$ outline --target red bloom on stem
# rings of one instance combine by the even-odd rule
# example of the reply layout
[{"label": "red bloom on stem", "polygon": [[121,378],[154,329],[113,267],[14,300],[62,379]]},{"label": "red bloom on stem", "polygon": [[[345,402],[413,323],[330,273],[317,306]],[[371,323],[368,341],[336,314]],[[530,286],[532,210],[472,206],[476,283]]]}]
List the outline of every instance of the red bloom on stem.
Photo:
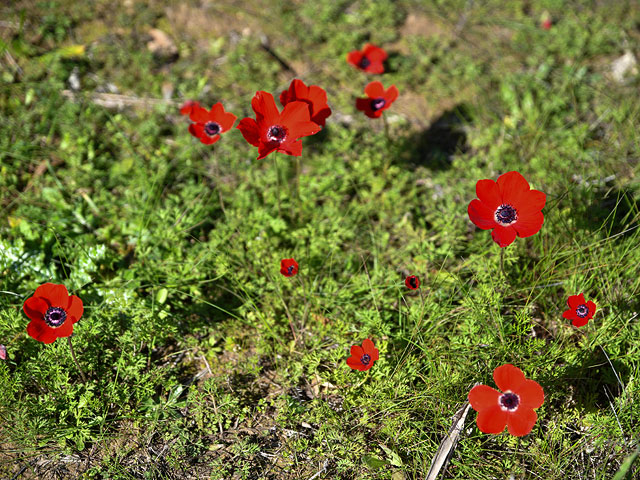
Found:
[{"label": "red bloom on stem", "polygon": [[294,101],[287,104],[280,113],[271,94],[263,91],[258,91],[252,99],[252,107],[256,115],[256,119],[247,117],[241,120],[237,127],[247,142],[258,147],[258,161],[274,151],[279,151],[289,155],[300,156],[302,152],[302,146],[301,137],[312,135],[318,132],[322,128],[310,120],[308,104],[300,101]]},{"label": "red bloom on stem", "polygon": [[302,80],[294,79],[291,83],[289,89],[284,91],[280,95],[280,102],[284,107],[288,104],[295,101],[300,101],[305,102],[308,106],[311,121],[324,128],[326,120],[331,114],[331,110],[327,103],[327,95],[325,90],[318,86],[314,85],[306,86]]},{"label": "red bloom on stem", "polygon": [[566,319],[572,320],[573,327],[581,327],[587,324],[590,319],[594,316],[596,309],[595,303],[591,301],[585,301],[584,294],[580,293],[579,295],[575,295],[569,296],[567,302],[569,309],[564,312],[562,316]]},{"label": "red bloom on stem", "polygon": [[406,287],[413,290],[418,289],[420,285],[420,282],[417,276],[413,275],[406,277],[405,282]]},{"label": "red bloom on stem", "polygon": [[347,61],[357,68],[371,74],[379,74],[384,73],[384,67],[383,63],[387,58],[387,54],[385,50],[374,45],[366,43],[361,51],[356,50],[352,51],[347,54]]},{"label": "red bloom on stem", "polygon": [[64,285],[45,283],[37,288],[34,295],[26,300],[23,306],[24,313],[32,320],[27,327],[27,333],[35,339],[48,344],[54,342],[57,338],[68,337],[73,334],[73,324],[79,320],[83,313],[83,304],[80,298],[74,295],[69,296],[67,289]]},{"label": "red bloom on stem", "polygon": [[195,107],[199,107],[199,103],[196,101],[191,100],[187,100],[183,104],[180,109],[180,114],[183,115],[190,115],[192,111]]},{"label": "red bloom on stem", "polygon": [[298,263],[292,258],[286,259],[281,260],[281,267],[280,272],[286,277],[291,277],[297,274],[299,269]]},{"label": "red bloom on stem", "polygon": [[364,112],[369,118],[379,118],[382,114],[383,111],[388,109],[398,96],[399,92],[395,85],[391,85],[386,91],[380,81],[373,81],[366,86],[364,91],[368,98],[360,98],[356,99],[356,108]]},{"label": "red bloom on stem", "polygon": [[532,236],[541,229],[544,219],[541,211],[546,201],[546,195],[542,192],[530,189],[529,185],[522,175],[514,170],[500,176],[496,182],[489,179],[479,180],[476,185],[476,194],[478,198],[471,201],[468,207],[468,214],[471,221],[478,227],[482,229],[493,229],[492,238],[501,247],[505,247],[511,244],[515,239],[516,235],[522,238]]},{"label": "red bloom on stem", "polygon": [[218,102],[208,111],[197,103],[191,106],[191,110],[189,114],[190,119],[193,123],[189,126],[189,132],[203,143],[209,145],[217,142],[220,138],[220,134],[231,129],[237,117],[231,113],[225,111],[222,104]]},{"label": "red bloom on stem", "polygon": [[502,392],[485,385],[478,385],[472,388],[468,396],[471,407],[478,412],[477,421],[478,428],[485,433],[497,434],[502,432],[506,425],[510,434],[516,436],[524,436],[530,432],[537,420],[537,413],[533,410],[540,407],[544,401],[544,393],[542,387],[535,381],[526,379],[522,371],[511,364],[506,364],[494,369],[493,376],[496,384]]},{"label": "red bloom on stem", "polygon": [[370,339],[365,339],[362,344],[362,346],[357,345],[353,345],[350,350],[351,356],[346,360],[349,367],[355,370],[364,371],[370,369],[375,361],[379,360],[379,353]]}]

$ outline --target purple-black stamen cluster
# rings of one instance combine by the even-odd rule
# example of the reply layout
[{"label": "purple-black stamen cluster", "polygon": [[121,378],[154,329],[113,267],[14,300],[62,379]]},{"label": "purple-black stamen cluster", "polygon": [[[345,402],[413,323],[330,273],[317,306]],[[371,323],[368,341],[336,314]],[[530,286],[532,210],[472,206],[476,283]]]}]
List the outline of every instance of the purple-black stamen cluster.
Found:
[{"label": "purple-black stamen cluster", "polygon": [[589,311],[588,307],[584,304],[580,305],[576,308],[576,315],[581,318],[584,318],[588,316],[589,312]]},{"label": "purple-black stamen cluster", "polygon": [[510,411],[514,410],[518,407],[519,403],[519,396],[514,393],[508,392],[500,396],[499,400],[500,406]]},{"label": "purple-black stamen cluster", "polygon": [[44,319],[47,324],[48,325],[55,328],[61,326],[64,322],[66,320],[67,314],[63,308],[57,307],[51,307],[45,312]]},{"label": "purple-black stamen cluster", "polygon": [[508,204],[504,204],[499,206],[495,213],[495,220],[500,224],[505,226],[514,223],[517,219],[517,211],[512,205]]},{"label": "purple-black stamen cluster", "polygon": [[384,107],[386,104],[386,100],[380,97],[375,99],[371,100],[371,107],[373,111],[377,111]]},{"label": "purple-black stamen cluster", "polygon": [[271,126],[267,132],[267,137],[269,141],[273,141],[281,143],[285,139],[287,132],[284,126],[275,125]]},{"label": "purple-black stamen cluster", "polygon": [[363,365],[368,365],[371,360],[371,359],[370,355],[366,354],[364,354],[364,356],[363,354],[360,360]]},{"label": "purple-black stamen cluster", "polygon": [[212,121],[205,123],[204,129],[205,133],[209,136],[213,136],[217,135],[221,132],[221,128],[219,124],[216,122],[210,122]]}]

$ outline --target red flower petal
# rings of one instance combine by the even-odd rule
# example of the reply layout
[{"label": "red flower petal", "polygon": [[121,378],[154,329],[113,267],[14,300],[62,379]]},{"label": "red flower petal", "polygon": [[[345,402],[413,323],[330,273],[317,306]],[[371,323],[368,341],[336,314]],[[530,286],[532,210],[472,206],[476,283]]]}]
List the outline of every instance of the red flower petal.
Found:
[{"label": "red flower petal", "polygon": [[66,311],[67,315],[73,320],[72,324],[76,322],[83,316],[83,304],[82,300],[78,297],[73,294],[70,298],[69,305]]},{"label": "red flower petal", "polygon": [[259,146],[260,135],[258,126],[256,120],[248,117],[241,120],[237,127],[241,132],[243,136],[247,142],[254,146]]},{"label": "red flower petal", "polygon": [[234,114],[227,112],[223,114],[222,114],[220,118],[219,119],[219,123],[221,127],[221,131],[224,132],[230,130],[235,122],[237,118]]},{"label": "red flower petal", "polygon": [[204,130],[204,125],[200,123],[193,123],[189,125],[188,129],[191,135],[199,139],[203,136],[205,135]]},{"label": "red flower petal", "polygon": [[399,94],[399,92],[396,86],[395,85],[391,85],[387,90],[385,93],[384,97],[386,101],[386,103],[384,109],[386,109],[390,107],[392,103],[396,100]]},{"label": "red flower petal", "polygon": [[259,156],[258,154],[257,160],[261,160],[274,151],[278,150],[280,146],[277,142],[271,142],[267,143],[260,143],[258,146],[258,150]]},{"label": "red flower petal", "polygon": [[476,195],[480,201],[495,213],[495,209],[502,204],[502,196],[497,183],[489,179],[478,180],[476,184]]},{"label": "red flower petal", "polygon": [[73,325],[74,321],[66,320],[60,327],[53,329],[55,334],[56,338],[63,338],[68,337],[73,334]]},{"label": "red flower petal", "polygon": [[296,140],[302,137],[312,135],[320,131],[320,127],[310,120],[308,104],[304,102],[296,101],[287,104],[284,108],[280,120],[288,128],[290,137]]},{"label": "red flower petal", "polygon": [[42,298],[33,296],[26,300],[23,306],[23,310],[27,316],[30,320],[44,321],[44,315],[49,308],[49,304]]},{"label": "red flower petal", "polygon": [[203,124],[207,123],[210,119],[210,113],[204,108],[199,105],[193,106],[193,108],[189,117],[191,121]]},{"label": "red flower petal", "polygon": [[371,367],[371,363],[367,365],[363,365],[360,359],[360,357],[348,357],[347,362],[348,366],[355,370],[364,371]]},{"label": "red flower petal", "polygon": [[468,395],[468,399],[473,409],[479,411],[498,405],[499,398],[501,394],[493,388],[485,385],[477,385],[472,388]]},{"label": "red flower petal", "polygon": [[515,393],[515,391],[525,380],[524,373],[518,368],[510,364],[505,364],[494,369],[493,376],[494,380],[499,389],[503,392],[505,392],[509,390]]},{"label": "red flower petal", "polygon": [[544,220],[543,214],[539,211],[525,216],[518,210],[518,220],[512,225],[519,237],[523,238],[531,236],[539,232],[543,224]]},{"label": "red flower petal", "polygon": [[56,340],[57,336],[54,328],[49,327],[44,321],[32,320],[27,326],[27,333],[33,338],[38,341],[48,344],[52,343]]},{"label": "red flower petal", "polygon": [[515,240],[516,236],[516,230],[511,226],[505,227],[498,224],[492,232],[492,237],[495,242],[502,248],[506,247],[511,244]]},{"label": "red flower petal", "polygon": [[289,155],[296,156],[301,156],[302,152],[302,140],[297,140],[299,141],[287,142],[282,143],[277,150]]},{"label": "red flower petal", "polygon": [[199,106],[199,103],[195,101],[191,100],[187,100],[182,106],[180,109],[180,114],[183,115],[190,115],[191,111],[193,110],[194,106]]},{"label": "red flower petal", "polygon": [[537,190],[530,190],[523,195],[512,205],[517,208],[519,216],[522,215],[526,216],[538,213],[544,208],[546,201],[546,196],[544,193]]},{"label": "red flower petal", "polygon": [[360,362],[360,358],[364,355],[365,352],[363,347],[359,345],[353,345],[350,350],[352,357],[356,357]]},{"label": "red flower petal", "polygon": [[571,320],[583,320],[582,318],[578,317],[578,316],[575,309],[569,309],[563,312],[562,316],[566,319]]},{"label": "red flower petal", "polygon": [[365,72],[373,74],[380,74],[384,73],[384,67],[382,62],[378,61],[372,61],[369,66],[365,69]]},{"label": "red flower petal", "polygon": [[468,206],[468,214],[471,221],[478,227],[485,230],[494,228],[498,225],[495,220],[494,215],[495,211],[490,208],[484,203],[477,199],[473,199]]},{"label": "red flower petal", "polygon": [[513,393],[517,394],[520,398],[520,403],[518,409],[525,407],[533,409],[538,408],[544,403],[544,392],[542,387],[538,383],[533,380],[526,380],[516,388],[512,388]]},{"label": "red flower petal", "polygon": [[537,414],[533,409],[527,408],[519,408],[514,412],[510,413],[507,418],[507,422],[508,430],[510,434],[518,437],[526,435],[531,431],[537,420]]},{"label": "red flower petal", "polygon": [[590,318],[591,317],[587,317],[581,318],[576,315],[576,316],[572,321],[572,325],[576,327],[581,327],[587,324]]},{"label": "red flower petal", "polygon": [[362,346],[364,353],[369,355],[370,356],[372,361],[377,360],[378,360],[379,353],[377,349],[375,348],[374,343],[368,338],[363,341]]},{"label": "red flower petal", "polygon": [[477,424],[479,429],[484,433],[497,434],[503,431],[507,423],[507,419],[508,415],[506,411],[503,411],[499,405],[496,405],[479,411],[477,418]]},{"label": "red flower petal", "polygon": [[215,104],[211,108],[210,112],[209,117],[210,120],[215,121],[219,123],[220,119],[224,113],[224,109],[223,105],[219,102]]},{"label": "red flower petal", "polygon": [[371,81],[365,88],[364,92],[368,97],[373,99],[377,98],[384,97],[385,91],[382,83],[378,81]]},{"label": "red flower petal", "polygon": [[347,55],[347,62],[357,67],[357,68],[361,68],[360,63],[363,57],[364,56],[362,52],[356,50],[356,51],[349,52]]},{"label": "red flower petal", "polygon": [[51,306],[66,309],[69,302],[69,297],[67,289],[64,285],[49,283],[45,283],[37,288],[34,294],[35,297],[41,297],[48,301]]},{"label": "red flower petal", "polygon": [[381,48],[371,44],[365,44],[364,49],[364,55],[372,62],[382,62],[387,59],[387,54],[385,50]]},{"label": "red flower petal", "polygon": [[510,171],[498,177],[497,182],[499,188],[504,202],[513,201],[530,190],[529,184],[523,176],[518,171]]},{"label": "red flower petal", "polygon": [[587,304],[583,293],[579,293],[581,294],[569,296],[567,302],[570,309],[574,310],[579,306],[583,304]]},{"label": "red flower petal", "polygon": [[597,308],[595,303],[591,301],[587,301],[586,304],[587,307],[589,311],[588,318],[592,318],[596,311],[596,307]]},{"label": "red flower petal", "polygon": [[252,100],[252,107],[256,115],[256,120],[258,124],[272,125],[278,123],[280,117],[280,113],[276,105],[273,97],[270,93],[262,91],[257,91]]},{"label": "red flower petal", "polygon": [[356,109],[363,111],[365,115],[371,118],[376,118],[383,114],[381,110],[374,112],[371,106],[371,100],[368,98],[356,98]]}]

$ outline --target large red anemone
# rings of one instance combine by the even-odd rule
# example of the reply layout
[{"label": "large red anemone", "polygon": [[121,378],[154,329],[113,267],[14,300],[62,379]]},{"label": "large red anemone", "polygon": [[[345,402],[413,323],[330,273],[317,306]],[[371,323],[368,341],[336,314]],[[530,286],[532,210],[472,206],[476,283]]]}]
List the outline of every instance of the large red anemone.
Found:
[{"label": "large red anemone", "polygon": [[494,369],[493,376],[496,384],[502,392],[485,385],[478,385],[472,388],[468,396],[471,407],[478,412],[477,421],[478,428],[484,433],[499,434],[507,426],[509,433],[515,436],[524,436],[530,432],[537,420],[537,413],[533,410],[540,407],[544,401],[544,392],[541,386],[535,381],[526,379],[523,372],[512,364],[506,364]]},{"label": "large red anemone", "polygon": [[501,247],[505,247],[511,244],[515,239],[516,235],[522,238],[532,236],[540,230],[544,221],[543,215],[541,211],[546,201],[546,195],[542,192],[531,189],[528,183],[521,174],[515,171],[511,171],[502,175],[495,181],[489,179],[479,180],[476,185],[476,194],[478,198],[471,201],[468,207],[468,215],[472,222],[481,229],[493,229],[492,238]]},{"label": "large red anemone", "polygon": [[27,327],[27,333],[35,339],[47,344],[52,343],[58,338],[71,336],[73,332],[73,324],[79,320],[83,313],[83,304],[80,298],[74,295],[69,295],[65,286],[51,283],[45,283],[37,288],[33,296],[24,301],[23,309],[25,313],[31,320]]},{"label": "large red anemone", "polygon": [[300,138],[317,133],[322,128],[310,120],[308,104],[300,101],[294,101],[286,105],[282,112],[279,111],[271,94],[263,91],[258,91],[252,99],[252,107],[256,115],[256,119],[248,117],[241,120],[237,127],[241,132],[247,142],[258,147],[258,161],[276,150],[289,155],[300,156],[302,152],[302,143]]}]

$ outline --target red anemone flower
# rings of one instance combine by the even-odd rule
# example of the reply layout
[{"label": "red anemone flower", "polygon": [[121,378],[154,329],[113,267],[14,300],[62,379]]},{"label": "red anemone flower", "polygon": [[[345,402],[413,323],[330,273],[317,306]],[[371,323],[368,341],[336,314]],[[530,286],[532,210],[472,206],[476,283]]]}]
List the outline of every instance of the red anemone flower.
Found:
[{"label": "red anemone flower", "polygon": [[237,117],[231,113],[225,111],[222,104],[218,101],[209,111],[197,104],[192,106],[189,116],[192,123],[189,127],[189,132],[204,144],[209,145],[217,142],[220,138],[220,134],[231,129]]},{"label": "red anemone flower", "polygon": [[420,282],[417,276],[413,275],[406,277],[405,282],[406,287],[413,290],[418,289],[420,285]]},{"label": "red anemone flower", "polygon": [[67,289],[64,285],[45,283],[37,288],[34,295],[26,300],[23,306],[24,313],[32,320],[27,327],[27,333],[36,340],[49,344],[59,338],[72,336],[73,330],[73,324],[79,320],[83,313],[83,304],[80,298],[74,295],[69,296]]},{"label": "red anemone flower", "polygon": [[281,266],[280,273],[286,277],[291,277],[297,274],[299,269],[298,263],[292,258],[286,259],[281,260]]},{"label": "red anemone flower", "polygon": [[356,50],[348,53],[347,58],[348,62],[357,68],[371,74],[380,74],[384,73],[384,67],[383,63],[387,58],[387,54],[385,50],[374,45],[366,43],[361,51]]},{"label": "red anemone flower", "polygon": [[478,385],[472,388],[468,396],[471,407],[478,412],[477,421],[478,428],[485,433],[500,434],[507,425],[510,434],[516,436],[524,436],[530,432],[537,420],[537,413],[533,410],[540,407],[544,401],[544,393],[542,387],[535,381],[526,379],[522,371],[511,364],[506,364],[494,369],[493,376],[496,384],[502,392],[485,385]]},{"label": "red anemone flower", "polygon": [[396,86],[392,84],[386,91],[380,81],[372,81],[365,88],[365,93],[368,98],[360,98],[356,99],[356,108],[364,112],[369,118],[378,118],[382,115],[383,111],[388,109],[398,96],[399,92]]},{"label": "red anemone flower", "polygon": [[357,345],[353,345],[350,350],[351,356],[346,360],[349,367],[355,370],[364,371],[370,369],[375,361],[379,360],[379,353],[370,339],[365,339],[362,344],[362,346]]},{"label": "red anemone flower", "polygon": [[476,185],[476,194],[478,198],[471,201],[468,207],[468,214],[471,221],[478,227],[482,229],[493,229],[492,238],[501,247],[505,247],[511,244],[515,239],[516,235],[522,238],[532,236],[541,229],[544,219],[541,211],[546,201],[546,195],[542,192],[530,189],[529,185],[522,175],[514,170],[500,176],[495,183],[492,179],[479,180]]},{"label": "red anemone flower", "polygon": [[586,301],[583,292],[578,295],[569,296],[567,302],[569,309],[564,312],[562,316],[566,319],[572,320],[573,327],[581,327],[587,324],[590,319],[594,316],[596,309],[595,303],[591,301]]},{"label": "red anemone flower", "polygon": [[180,109],[180,114],[183,115],[190,115],[192,111],[195,107],[199,107],[199,103],[196,101],[191,100],[187,100],[183,104]]},{"label": "red anemone flower", "polygon": [[325,90],[318,86],[314,85],[306,86],[302,80],[294,79],[291,83],[289,89],[284,91],[280,95],[280,102],[284,107],[288,104],[295,101],[300,101],[305,102],[308,106],[311,121],[322,127],[325,127],[326,118],[331,115],[331,110],[327,103],[327,95]]},{"label": "red anemone flower", "polygon": [[247,117],[241,120],[237,127],[241,132],[247,142],[258,147],[259,156],[257,157],[258,161],[274,151],[279,151],[289,155],[300,156],[302,152],[302,146],[301,137],[312,135],[318,132],[322,128],[310,120],[308,104],[300,101],[293,101],[284,106],[283,111],[279,112],[272,95],[263,91],[258,91],[252,99],[252,107],[256,115],[256,119]]}]

